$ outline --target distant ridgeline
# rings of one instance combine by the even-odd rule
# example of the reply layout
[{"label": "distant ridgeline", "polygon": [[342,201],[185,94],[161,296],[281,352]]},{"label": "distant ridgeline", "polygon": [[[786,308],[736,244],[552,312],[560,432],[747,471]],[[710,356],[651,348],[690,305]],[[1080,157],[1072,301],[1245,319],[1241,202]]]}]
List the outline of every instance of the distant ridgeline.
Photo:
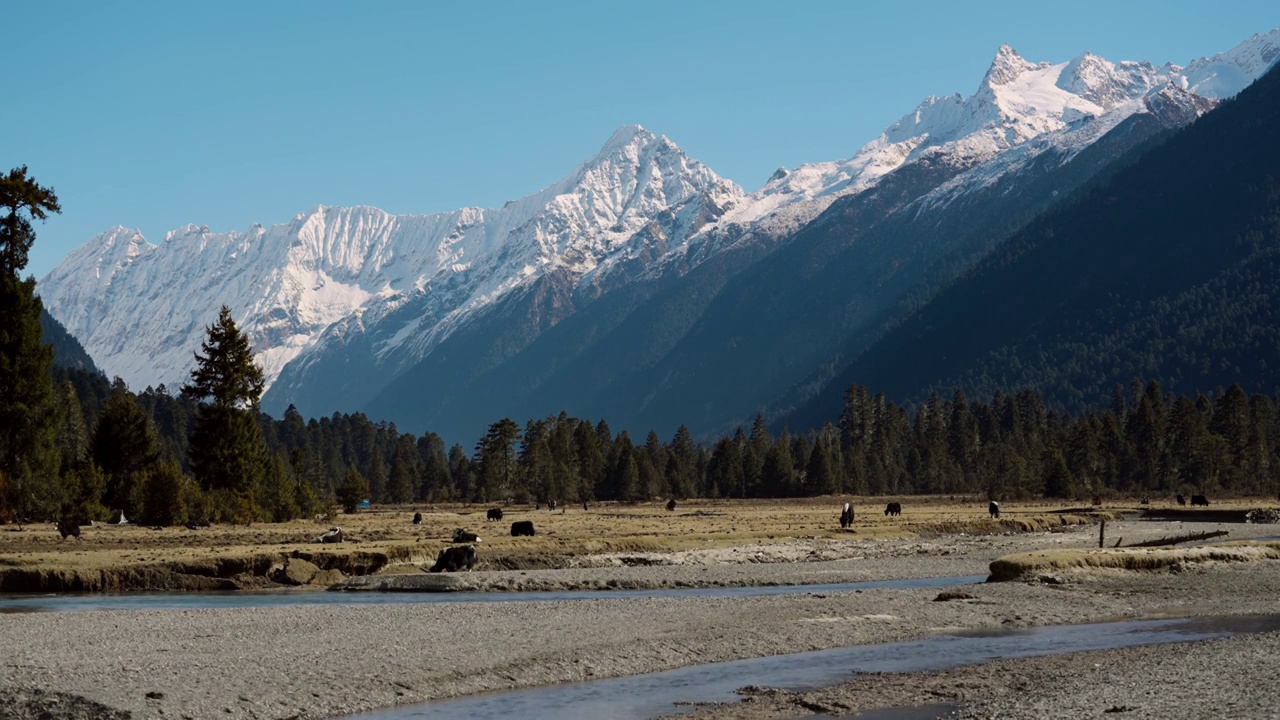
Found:
[{"label": "distant ridgeline", "polygon": [[[762,419],[710,445],[698,445],[683,426],[668,443],[652,432],[638,445],[624,432],[613,435],[607,424],[559,415],[529,422],[522,428],[508,419],[493,424],[470,453],[459,444],[447,449],[438,434],[400,434],[393,424],[373,422],[360,413],[305,420],[292,408],[281,420],[258,416],[272,461],[254,500],[262,519],[283,519],[313,512],[336,497],[352,469],[368,481],[368,497],[375,502],[546,500],[639,500],[660,497],[782,497],[836,494],[976,493],[1002,499],[1032,496],[1085,497],[1109,490],[1150,495],[1189,491],[1239,494],[1274,493],[1280,485],[1280,416],[1273,396],[1249,396],[1236,385],[1215,396],[1177,396],[1164,393],[1156,382],[1113,390],[1110,409],[1065,416],[1048,411],[1041,395],[1029,389],[1015,394],[996,393],[991,403],[969,402],[958,390],[949,401],[933,395],[912,413],[859,386],[848,391],[842,413],[813,435],[771,434]],[[112,392],[129,394],[145,413],[159,449],[155,462],[187,466],[187,444],[195,414],[191,402],[151,388],[135,396],[118,383],[114,389],[100,374],[55,368],[63,397],[79,397],[84,423],[94,437],[103,430],[98,420]],[[140,496],[134,500],[140,509],[153,506]]]}]

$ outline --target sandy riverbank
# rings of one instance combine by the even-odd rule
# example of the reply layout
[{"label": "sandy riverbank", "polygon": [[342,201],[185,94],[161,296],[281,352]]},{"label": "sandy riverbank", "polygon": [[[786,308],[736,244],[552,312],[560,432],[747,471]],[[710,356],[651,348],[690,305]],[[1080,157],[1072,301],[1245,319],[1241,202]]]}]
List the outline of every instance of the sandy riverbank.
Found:
[{"label": "sandy riverbank", "polygon": [[[1069,577],[1065,585],[1002,583],[967,587],[974,600],[935,603],[938,590],[880,590],[738,598],[641,598],[502,604],[448,603],[370,607],[335,606],[177,611],[122,611],[0,615],[0,637],[6,649],[0,688],[65,692],[140,717],[240,718],[330,717],[361,710],[479,692],[648,672],[699,663],[914,638],[960,628],[1003,628],[1149,616],[1275,612],[1280,586],[1280,561],[1263,561],[1246,565],[1207,564],[1182,571],[1145,574],[1103,571]],[[849,559],[814,562],[686,562],[668,566],[582,568],[565,571],[511,571],[532,577],[565,572],[595,578],[684,572],[723,583],[750,575],[759,582],[812,583],[981,573],[995,557],[1038,547],[1087,547],[1096,536],[1084,529],[1028,535],[870,541]],[[1135,539],[1183,530],[1133,521],[1114,528]],[[1232,538],[1271,534],[1273,526],[1231,526]]]}]

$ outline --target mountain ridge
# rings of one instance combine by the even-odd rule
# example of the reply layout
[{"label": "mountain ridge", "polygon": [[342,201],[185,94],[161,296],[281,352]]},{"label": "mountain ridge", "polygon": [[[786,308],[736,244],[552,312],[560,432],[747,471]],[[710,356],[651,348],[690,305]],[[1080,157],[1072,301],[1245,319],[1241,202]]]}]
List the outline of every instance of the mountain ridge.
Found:
[{"label": "mountain ridge", "polygon": [[[890,175],[917,164],[938,174],[930,203],[952,202],[1022,168],[1061,141],[1077,152],[1134,113],[1151,113],[1157,101],[1194,117],[1205,110],[1186,87],[1220,94],[1247,84],[1251,72],[1280,52],[1280,31],[1255,36],[1233,50],[1180,67],[1109,61],[1087,53],[1063,64],[1031,63],[1003,45],[974,95],[928,98],[845,161],[808,164],[778,172],[751,194],[685,155],[672,141],[635,126],[619,127],[596,153],[555,184],[496,209],[467,208],[424,216],[392,215],[371,207],[315,207],[285,223],[222,234],[191,224],[171,231],[160,245],[149,244],[139,233],[118,226],[80,247],[40,283],[48,306],[87,347],[104,370],[135,385],[180,385],[210,313],[227,301],[248,331],[270,381],[264,407],[275,412],[294,402],[312,414],[358,409],[467,326],[498,328],[493,339],[473,344],[477,366],[494,367],[525,350],[539,335],[610,293],[637,284],[659,286],[737,248],[739,258],[765,256],[840,200],[869,191]],[[519,326],[498,326],[484,318],[498,309]],[[181,282],[174,269],[192,273],[203,283]],[[416,401],[431,400],[427,389]]]}]

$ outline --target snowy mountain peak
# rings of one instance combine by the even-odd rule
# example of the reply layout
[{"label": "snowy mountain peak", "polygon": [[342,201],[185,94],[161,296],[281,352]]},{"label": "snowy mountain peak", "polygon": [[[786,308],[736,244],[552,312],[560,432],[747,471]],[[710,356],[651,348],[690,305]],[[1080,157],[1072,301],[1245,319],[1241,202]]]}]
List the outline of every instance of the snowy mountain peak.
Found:
[{"label": "snowy mountain peak", "polygon": [[687,155],[666,138],[634,125],[617,129],[596,154],[553,185],[496,209],[468,208],[433,215],[397,216],[369,206],[341,207],[317,205],[280,225],[221,233],[191,223],[170,231],[161,245],[149,245],[137,231],[114,227],[75,251],[39,283],[48,308],[83,342],[103,369],[139,388],[158,383],[179,386],[189,370],[192,354],[218,306],[228,304],[248,335],[270,384],[292,360],[329,335],[348,339],[407,304],[421,304],[418,317],[380,345],[377,352],[411,364],[480,310],[556,269],[575,277],[640,251],[631,238],[657,222],[665,242],[679,242],[742,195],[742,190]]},{"label": "snowy mountain peak", "polygon": [[1184,68],[1177,69],[1177,81],[1180,87],[1203,97],[1222,99],[1232,97],[1275,64],[1280,56],[1280,29],[1274,29],[1265,34],[1257,33],[1233,49],[1212,56],[1192,61]]},{"label": "snowy mountain peak", "polygon": [[639,142],[650,142],[658,137],[638,124],[620,126],[610,137],[602,147],[601,154],[606,153],[614,148],[626,146]]},{"label": "snowy mountain peak", "polygon": [[1115,64],[1102,57],[1087,52],[1068,62],[1058,75],[1056,87],[1086,100],[1105,110],[1109,110],[1148,91],[1154,86],[1163,82],[1166,78],[1158,74],[1155,67],[1149,62],[1123,61]]},{"label": "snowy mountain peak", "polygon": [[1027,71],[1037,69],[1036,65],[1024,59],[1009,44],[1002,44],[998,49],[990,67],[981,83],[985,86],[1004,85],[1012,81]]}]

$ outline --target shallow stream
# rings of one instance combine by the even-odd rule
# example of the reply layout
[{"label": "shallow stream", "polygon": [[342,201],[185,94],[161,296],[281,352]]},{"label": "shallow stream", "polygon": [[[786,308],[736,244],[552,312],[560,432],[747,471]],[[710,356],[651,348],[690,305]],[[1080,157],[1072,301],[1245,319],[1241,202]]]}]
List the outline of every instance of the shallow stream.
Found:
[{"label": "shallow stream", "polygon": [[[1018,630],[957,633],[904,642],[868,645],[693,666],[649,674],[487,694],[353,715],[350,720],[428,720],[465,717],[473,719],[602,718],[628,719],[653,718],[679,712],[694,703],[735,701],[737,688],[751,685],[790,689],[806,689],[846,682],[862,672],[907,672],[934,671],[998,659],[1027,657],[1145,645],[1196,641],[1238,634],[1280,630],[1280,615],[1263,616],[1149,620],[1057,626]],[[921,708],[885,709],[863,717],[916,718]]]}]

